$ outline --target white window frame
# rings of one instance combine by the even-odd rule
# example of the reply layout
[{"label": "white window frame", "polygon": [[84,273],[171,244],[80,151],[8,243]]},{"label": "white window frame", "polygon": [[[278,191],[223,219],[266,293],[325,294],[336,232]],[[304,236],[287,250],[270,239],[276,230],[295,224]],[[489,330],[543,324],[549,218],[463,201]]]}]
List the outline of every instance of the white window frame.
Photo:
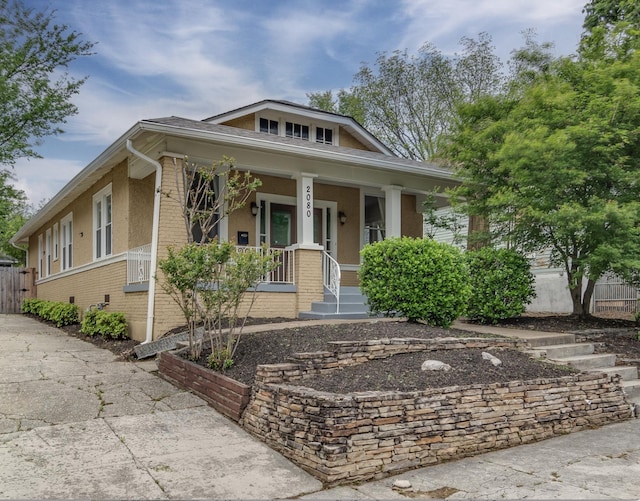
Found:
[{"label": "white window frame", "polygon": [[70,270],[73,266],[73,213],[70,213],[60,221],[61,230],[60,233],[60,246],[62,251],[60,269],[62,271]]},{"label": "white window frame", "polygon": [[59,259],[59,226],[56,222],[53,226],[53,260],[56,261]]},{"label": "white window frame", "polygon": [[[93,196],[93,259],[98,260],[105,259],[113,254],[113,207],[112,184],[110,183]],[[106,209],[110,206],[109,210]]]},{"label": "white window frame", "polygon": [[[314,128],[314,141],[320,144],[324,144],[333,145],[334,143],[334,129],[330,127],[319,126],[315,125]],[[326,140],[326,134],[327,130],[331,132],[331,141]],[[318,133],[320,129],[322,132],[322,139],[319,138]]]},{"label": "white window frame", "polygon": [[43,254],[44,256],[43,235],[41,234],[39,235],[38,236],[38,276],[39,278],[43,278],[44,264]]},{"label": "white window frame", "polygon": [[46,276],[50,276],[52,273],[52,232],[51,228],[46,230],[45,237],[45,264]]}]

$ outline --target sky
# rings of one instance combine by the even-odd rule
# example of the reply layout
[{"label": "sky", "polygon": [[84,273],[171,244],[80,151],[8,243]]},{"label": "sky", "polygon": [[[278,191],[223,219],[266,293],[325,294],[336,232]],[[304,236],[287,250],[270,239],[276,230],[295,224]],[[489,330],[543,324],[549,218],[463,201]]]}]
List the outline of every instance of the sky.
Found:
[{"label": "sky", "polygon": [[135,0],[23,0],[24,4],[38,11],[55,10],[55,21],[81,33],[84,40],[95,42],[94,55],[75,60],[68,71],[75,78],[89,77],[73,100],[79,111],[62,126],[66,133],[48,138],[36,149],[43,159],[20,159],[15,165],[16,187],[24,191],[35,208],[53,196],[74,176],[139,120],[168,116],[202,119],[265,99],[276,99],[308,104],[307,93],[351,87],[354,76],[363,64],[373,67],[378,53],[404,50],[413,55],[428,41],[445,54],[452,55],[461,51],[460,39],[486,32],[491,36],[497,53],[505,62],[512,50],[523,46],[522,31],[534,28],[539,42],[554,42],[556,55],[575,54],[582,28],[584,0]]}]

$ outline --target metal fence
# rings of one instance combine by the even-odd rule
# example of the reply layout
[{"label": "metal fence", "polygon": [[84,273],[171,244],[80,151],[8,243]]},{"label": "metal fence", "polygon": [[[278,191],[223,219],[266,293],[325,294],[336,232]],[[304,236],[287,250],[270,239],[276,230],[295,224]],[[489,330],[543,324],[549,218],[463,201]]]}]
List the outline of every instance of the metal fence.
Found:
[{"label": "metal fence", "polygon": [[640,290],[628,284],[615,274],[606,274],[598,280],[595,286],[593,297],[594,307],[594,313],[611,311],[626,312],[635,312],[640,309],[639,304]]}]

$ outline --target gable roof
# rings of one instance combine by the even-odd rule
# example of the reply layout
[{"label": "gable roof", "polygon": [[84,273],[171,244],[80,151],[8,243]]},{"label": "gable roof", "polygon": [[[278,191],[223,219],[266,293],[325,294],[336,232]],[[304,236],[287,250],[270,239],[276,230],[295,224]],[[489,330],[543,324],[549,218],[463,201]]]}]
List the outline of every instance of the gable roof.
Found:
[{"label": "gable roof", "polygon": [[204,119],[203,122],[209,122],[218,124],[254,113],[258,113],[266,110],[275,111],[302,116],[307,118],[332,122],[339,125],[359,140],[364,144],[386,155],[396,156],[386,145],[367,130],[358,122],[352,117],[315,108],[284,100],[272,100],[268,99]]}]

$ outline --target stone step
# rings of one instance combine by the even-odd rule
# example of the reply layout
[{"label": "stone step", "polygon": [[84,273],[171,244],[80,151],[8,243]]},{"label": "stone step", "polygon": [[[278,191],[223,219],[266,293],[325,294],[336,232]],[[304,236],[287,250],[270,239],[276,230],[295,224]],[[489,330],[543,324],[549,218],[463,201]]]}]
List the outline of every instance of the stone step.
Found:
[{"label": "stone step", "polygon": [[615,366],[616,356],[615,354],[592,354],[590,355],[583,355],[557,358],[553,359],[555,362],[573,367],[579,370],[586,370],[602,368],[609,368]]},{"label": "stone step", "polygon": [[590,369],[585,372],[603,372],[612,375],[618,374],[622,377],[623,381],[633,381],[638,379],[638,372],[637,367],[633,366],[613,366],[609,367],[603,367]]},{"label": "stone step", "polygon": [[594,353],[595,348],[592,343],[572,343],[568,344],[565,344],[542,346],[535,349],[540,355],[550,359],[564,358],[569,357],[583,355],[589,355]]}]

